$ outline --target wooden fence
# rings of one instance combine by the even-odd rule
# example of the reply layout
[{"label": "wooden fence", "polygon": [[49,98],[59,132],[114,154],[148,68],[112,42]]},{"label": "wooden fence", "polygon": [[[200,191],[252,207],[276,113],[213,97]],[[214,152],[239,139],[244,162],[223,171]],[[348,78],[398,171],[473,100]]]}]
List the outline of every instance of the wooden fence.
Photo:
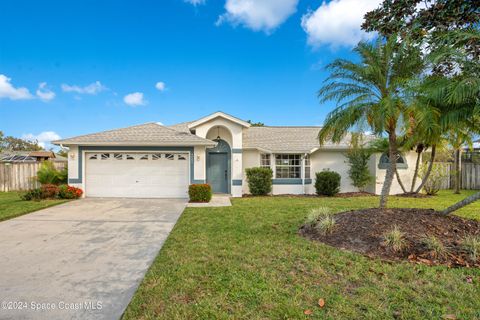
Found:
[{"label": "wooden fence", "polygon": [[[480,190],[480,164],[472,163],[462,163],[460,181],[461,179],[461,189]],[[452,189],[454,186],[454,178],[455,168],[453,163],[436,163],[436,165],[439,165],[446,174],[446,177],[443,179],[441,189]]]},{"label": "wooden fence", "polygon": [[[27,190],[39,187],[40,185],[36,180],[37,171],[39,170],[41,163],[0,163],[0,192],[14,191]],[[67,166],[67,162],[54,162],[54,166],[59,170],[63,169]]]}]

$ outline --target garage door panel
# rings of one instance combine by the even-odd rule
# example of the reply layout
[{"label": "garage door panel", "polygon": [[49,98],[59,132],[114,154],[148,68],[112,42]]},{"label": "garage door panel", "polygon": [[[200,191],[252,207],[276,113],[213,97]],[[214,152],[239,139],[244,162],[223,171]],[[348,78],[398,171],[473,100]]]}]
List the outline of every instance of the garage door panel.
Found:
[{"label": "garage door panel", "polygon": [[186,198],[189,181],[189,169],[188,154],[173,153],[103,153],[94,154],[87,153],[86,172],[86,195],[92,197],[132,197],[155,198]]}]

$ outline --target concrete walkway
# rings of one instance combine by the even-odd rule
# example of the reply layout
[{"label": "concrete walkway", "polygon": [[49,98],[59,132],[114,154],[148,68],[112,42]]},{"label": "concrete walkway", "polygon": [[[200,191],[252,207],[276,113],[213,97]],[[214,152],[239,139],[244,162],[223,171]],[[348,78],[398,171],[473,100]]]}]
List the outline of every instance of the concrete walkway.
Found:
[{"label": "concrete walkway", "polygon": [[186,200],[120,199],[85,199],[64,204],[0,223],[0,299],[2,303],[0,310],[0,319],[118,319],[124,311],[145,274],[185,207]]},{"label": "concrete walkway", "polygon": [[213,194],[211,201],[207,203],[188,203],[187,206],[190,207],[224,207],[231,206],[230,195],[219,194],[215,194],[214,196]]}]

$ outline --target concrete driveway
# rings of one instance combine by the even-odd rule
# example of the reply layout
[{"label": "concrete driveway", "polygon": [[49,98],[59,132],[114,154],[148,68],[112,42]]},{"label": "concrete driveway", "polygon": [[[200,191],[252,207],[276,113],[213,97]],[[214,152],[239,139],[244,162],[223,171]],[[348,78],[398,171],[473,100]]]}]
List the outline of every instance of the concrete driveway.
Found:
[{"label": "concrete driveway", "polygon": [[0,319],[118,319],[124,311],[149,267],[181,214],[186,204],[186,200],[140,199],[84,199],[50,208],[0,223]]}]

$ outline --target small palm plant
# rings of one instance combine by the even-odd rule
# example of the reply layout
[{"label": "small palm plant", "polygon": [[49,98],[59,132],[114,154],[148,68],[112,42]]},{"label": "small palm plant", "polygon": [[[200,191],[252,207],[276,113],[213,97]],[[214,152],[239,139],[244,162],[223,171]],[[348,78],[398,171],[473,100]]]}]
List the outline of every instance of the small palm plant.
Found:
[{"label": "small palm plant", "polygon": [[312,226],[315,226],[319,220],[327,216],[329,216],[333,214],[331,209],[327,207],[320,207],[311,209],[306,218],[305,224]]},{"label": "small palm plant", "polygon": [[387,232],[383,235],[385,245],[388,247],[392,248],[395,252],[397,252],[401,251],[406,248],[407,244],[407,242],[405,239],[405,233],[403,232],[395,225],[392,230],[391,230]]},{"label": "small palm plant", "polygon": [[447,249],[439,239],[432,235],[428,236],[425,236],[422,240],[423,245],[424,244],[426,248],[432,252],[435,257],[439,258],[443,257],[448,253]]},{"label": "small palm plant", "polygon": [[326,215],[328,216],[325,216],[319,220],[316,226],[316,229],[325,235],[330,234],[332,233],[335,227],[336,222],[335,218],[331,215]]},{"label": "small palm plant", "polygon": [[463,239],[462,244],[463,249],[467,252],[472,260],[475,261],[480,257],[480,236],[468,236]]}]

